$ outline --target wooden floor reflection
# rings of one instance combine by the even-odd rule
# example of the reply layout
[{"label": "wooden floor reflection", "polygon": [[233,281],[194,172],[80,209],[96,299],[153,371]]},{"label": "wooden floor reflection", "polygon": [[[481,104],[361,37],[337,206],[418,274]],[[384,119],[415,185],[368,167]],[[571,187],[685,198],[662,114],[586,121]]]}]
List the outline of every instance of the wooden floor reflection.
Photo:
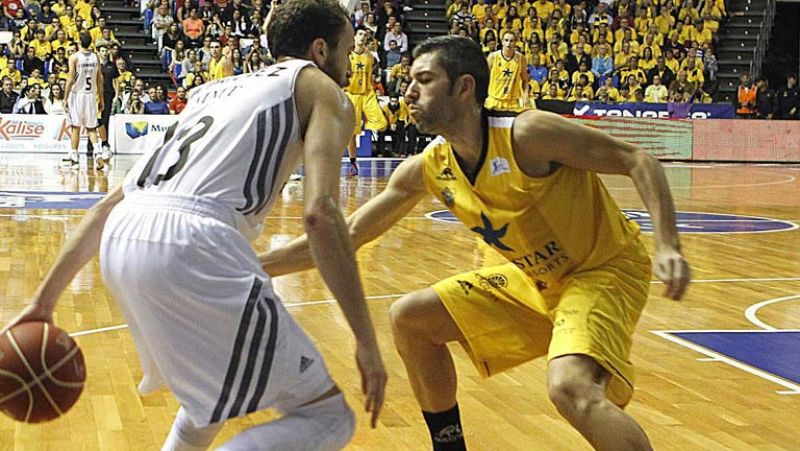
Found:
[{"label": "wooden floor reflection", "polygon": [[[665,338],[651,331],[714,330],[800,329],[800,295],[800,264],[800,230],[766,233],[695,233],[683,235],[684,252],[693,266],[695,280],[684,303],[676,303],[661,297],[662,287],[654,281],[650,300],[637,330],[633,355],[638,372],[637,391],[628,410],[641,422],[658,450],[792,450],[800,447],[800,396],[785,394],[794,382],[783,377],[784,386]],[[130,333],[121,326],[125,320],[102,284],[96,259],[79,274],[59,303],[55,322],[70,332],[90,331],[76,338],[85,352],[90,377],[83,397],[68,415],[47,425],[21,425],[0,417],[0,450],[157,450],[166,436],[178,404],[166,390],[142,398],[135,389],[141,374]],[[445,207],[428,198],[384,237],[365,247],[359,255],[362,274],[390,376],[387,405],[377,430],[368,430],[367,417],[359,411],[357,432],[348,450],[428,450],[429,439],[392,340],[387,317],[388,308],[397,297],[456,273],[482,266],[489,256],[462,225],[426,219],[426,214]],[[26,195],[7,191],[104,192],[118,184],[132,161],[121,158],[105,176],[84,168],[77,173],[59,171],[56,157],[0,155],[0,320],[7,321],[25,305],[68,235],[73,231],[85,210],[21,208],[2,201]],[[459,347],[453,347],[459,378],[459,399],[468,446],[474,450],[577,450],[590,448],[553,409],[546,396],[544,362],[536,361],[483,381]],[[742,215],[800,223],[800,168],[781,166],[668,165],[667,171],[679,211]],[[275,285],[290,310],[319,346],[333,375],[354,407],[360,406],[359,383],[352,353],[352,341],[344,320],[317,273],[309,272],[275,279]],[[301,233],[302,185],[289,184],[267,220],[265,233],[254,244],[260,249],[279,244]],[[385,187],[386,177],[361,177],[342,181],[342,206],[350,212]],[[643,209],[632,183],[623,177],[603,177],[622,208]],[[227,423],[215,444],[220,444],[242,429],[271,417],[268,412]],[[784,298],[760,309],[748,318],[744,313],[754,304]],[[652,252],[652,236],[644,236]],[[755,352],[781,353],[773,349]]]}]

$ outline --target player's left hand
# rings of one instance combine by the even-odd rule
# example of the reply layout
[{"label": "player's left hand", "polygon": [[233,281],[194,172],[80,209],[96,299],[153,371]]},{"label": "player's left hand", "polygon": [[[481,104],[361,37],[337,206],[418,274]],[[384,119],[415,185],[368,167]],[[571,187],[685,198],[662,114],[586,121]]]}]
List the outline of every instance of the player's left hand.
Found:
[{"label": "player's left hand", "polygon": [[674,300],[681,300],[691,279],[691,269],[688,263],[679,251],[674,249],[661,250],[656,253],[653,263],[653,269],[656,276],[665,284],[666,288],[664,294],[667,297]]}]

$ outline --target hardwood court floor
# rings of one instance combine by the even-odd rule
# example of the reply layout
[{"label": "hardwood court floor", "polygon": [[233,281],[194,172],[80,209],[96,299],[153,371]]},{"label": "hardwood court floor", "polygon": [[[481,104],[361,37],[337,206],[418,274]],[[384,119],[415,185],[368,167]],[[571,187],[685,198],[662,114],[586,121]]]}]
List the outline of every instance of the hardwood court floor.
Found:
[{"label": "hardwood court floor", "polygon": [[[687,234],[682,239],[686,256],[693,266],[695,280],[684,302],[676,303],[661,297],[662,287],[656,283],[636,334],[632,359],[638,370],[637,391],[628,411],[641,422],[658,450],[791,450],[800,448],[800,396],[778,394],[784,387],[719,361],[699,361],[706,356],[650,332],[654,330],[758,330],[745,316],[745,310],[756,303],[800,294],[800,230],[775,233]],[[427,199],[393,230],[361,251],[359,260],[371,311],[390,374],[386,406],[377,430],[368,430],[367,417],[358,410],[358,430],[348,450],[429,450],[429,439],[399,358],[394,349],[386,312],[399,295],[421,288],[450,275],[482,266],[489,256],[464,226],[426,219],[424,214],[444,207]],[[141,374],[130,333],[124,328],[86,334],[77,338],[87,360],[89,379],[83,396],[69,415],[46,425],[22,425],[0,417],[0,450],[158,450],[168,431],[178,404],[166,390],[143,398],[135,389]],[[556,413],[546,397],[544,361],[538,360],[487,380],[481,380],[459,347],[452,346],[459,377],[459,399],[468,446],[474,450],[581,450],[590,448]],[[669,166],[667,170],[679,211],[751,215],[800,222],[800,168],[755,166]],[[4,324],[23,307],[84,211],[0,208],[0,319]],[[352,340],[344,319],[315,271],[275,279],[275,284],[285,304],[320,347],[332,373],[353,406],[360,410],[359,381],[353,359]],[[105,177],[83,168],[78,176],[57,171],[54,157],[0,156],[0,190],[103,191],[118,184],[132,161],[121,159]],[[124,324],[120,311],[102,284],[96,259],[81,272],[61,299],[55,322],[72,333]],[[290,185],[270,215],[264,235],[254,244],[260,249],[283,242],[301,233],[302,186]],[[800,297],[764,306],[755,317],[764,324],[779,329],[800,329]],[[342,204],[350,212],[385,187],[386,178],[357,178],[342,181]],[[603,177],[622,208],[641,209],[642,205],[631,182],[620,176]],[[229,422],[214,444],[219,444],[250,425],[271,418],[268,412]],[[652,252],[653,237],[645,235],[645,241]]]}]

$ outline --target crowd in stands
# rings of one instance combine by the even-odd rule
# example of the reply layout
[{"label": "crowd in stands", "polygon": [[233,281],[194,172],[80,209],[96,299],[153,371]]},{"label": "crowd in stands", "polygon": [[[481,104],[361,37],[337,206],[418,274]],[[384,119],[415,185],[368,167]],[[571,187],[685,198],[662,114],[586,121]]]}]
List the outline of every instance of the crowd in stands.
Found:
[{"label": "crowd in stands", "polygon": [[610,102],[646,102],[661,103],[673,101],[711,102],[716,85],[717,62],[714,52],[718,29],[727,16],[724,0],[700,0],[697,4],[692,0],[602,0],[598,2],[556,0],[514,1],[498,0],[490,4],[483,0],[454,0],[446,11],[452,33],[470,37],[483,46],[487,54],[500,48],[503,33],[511,29],[518,37],[518,51],[525,56],[530,77],[529,90],[532,99],[575,100]]},{"label": "crowd in stands", "polygon": [[[450,33],[470,37],[480,44],[487,55],[498,49],[505,31],[516,33],[518,50],[528,64],[530,99],[587,100],[606,102],[710,102],[716,86],[717,63],[714,52],[718,29],[727,16],[725,0],[555,0],[451,0],[446,10]],[[0,113],[29,112],[63,114],[64,87],[68,71],[67,58],[76,50],[79,31],[90,30],[95,50],[105,47],[113,81],[105,99],[112,99],[113,113],[180,113],[189,90],[221,75],[223,59],[234,75],[256,71],[272,63],[265,39],[271,13],[280,0],[208,0],[141,0],[143,25],[158,48],[164,70],[170,73],[173,86],[148,86],[136,76],[95,0],[3,0],[3,29],[13,34],[9,42],[0,45]],[[374,78],[377,94],[400,98],[410,79],[411,52],[408,36],[403,32],[404,13],[411,9],[402,1],[376,0],[362,2],[353,15],[353,25],[370,31],[368,47],[380,64]],[[797,116],[797,107],[781,108],[781,94],[766,89],[751,101],[761,100],[760,110],[735,98],[736,107],[743,117],[773,117],[779,110]],[[788,94],[796,103],[796,87],[789,86]],[[170,100],[167,91],[178,88]]]}]

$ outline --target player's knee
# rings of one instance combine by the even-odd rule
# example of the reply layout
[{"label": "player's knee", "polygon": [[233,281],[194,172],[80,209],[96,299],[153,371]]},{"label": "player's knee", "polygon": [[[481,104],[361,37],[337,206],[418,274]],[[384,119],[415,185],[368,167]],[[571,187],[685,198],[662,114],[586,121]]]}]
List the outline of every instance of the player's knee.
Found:
[{"label": "player's knee", "polygon": [[391,305],[389,313],[392,329],[396,338],[404,338],[416,335],[425,320],[420,314],[419,301],[419,292],[415,292],[406,295]]},{"label": "player's knee", "polygon": [[[320,437],[323,437],[324,443],[320,449],[327,451],[339,450],[345,447],[353,437],[356,426],[356,421],[354,413],[345,400],[343,395],[339,395],[308,406],[293,415],[308,418],[314,423],[314,428],[320,433]],[[297,447],[301,449],[306,447]]]},{"label": "player's knee", "polygon": [[585,381],[579,378],[557,378],[549,380],[548,385],[548,394],[551,401],[562,415],[566,417],[575,417],[579,418],[587,416],[591,411],[595,407],[604,400],[604,395],[600,386],[590,381]]}]

